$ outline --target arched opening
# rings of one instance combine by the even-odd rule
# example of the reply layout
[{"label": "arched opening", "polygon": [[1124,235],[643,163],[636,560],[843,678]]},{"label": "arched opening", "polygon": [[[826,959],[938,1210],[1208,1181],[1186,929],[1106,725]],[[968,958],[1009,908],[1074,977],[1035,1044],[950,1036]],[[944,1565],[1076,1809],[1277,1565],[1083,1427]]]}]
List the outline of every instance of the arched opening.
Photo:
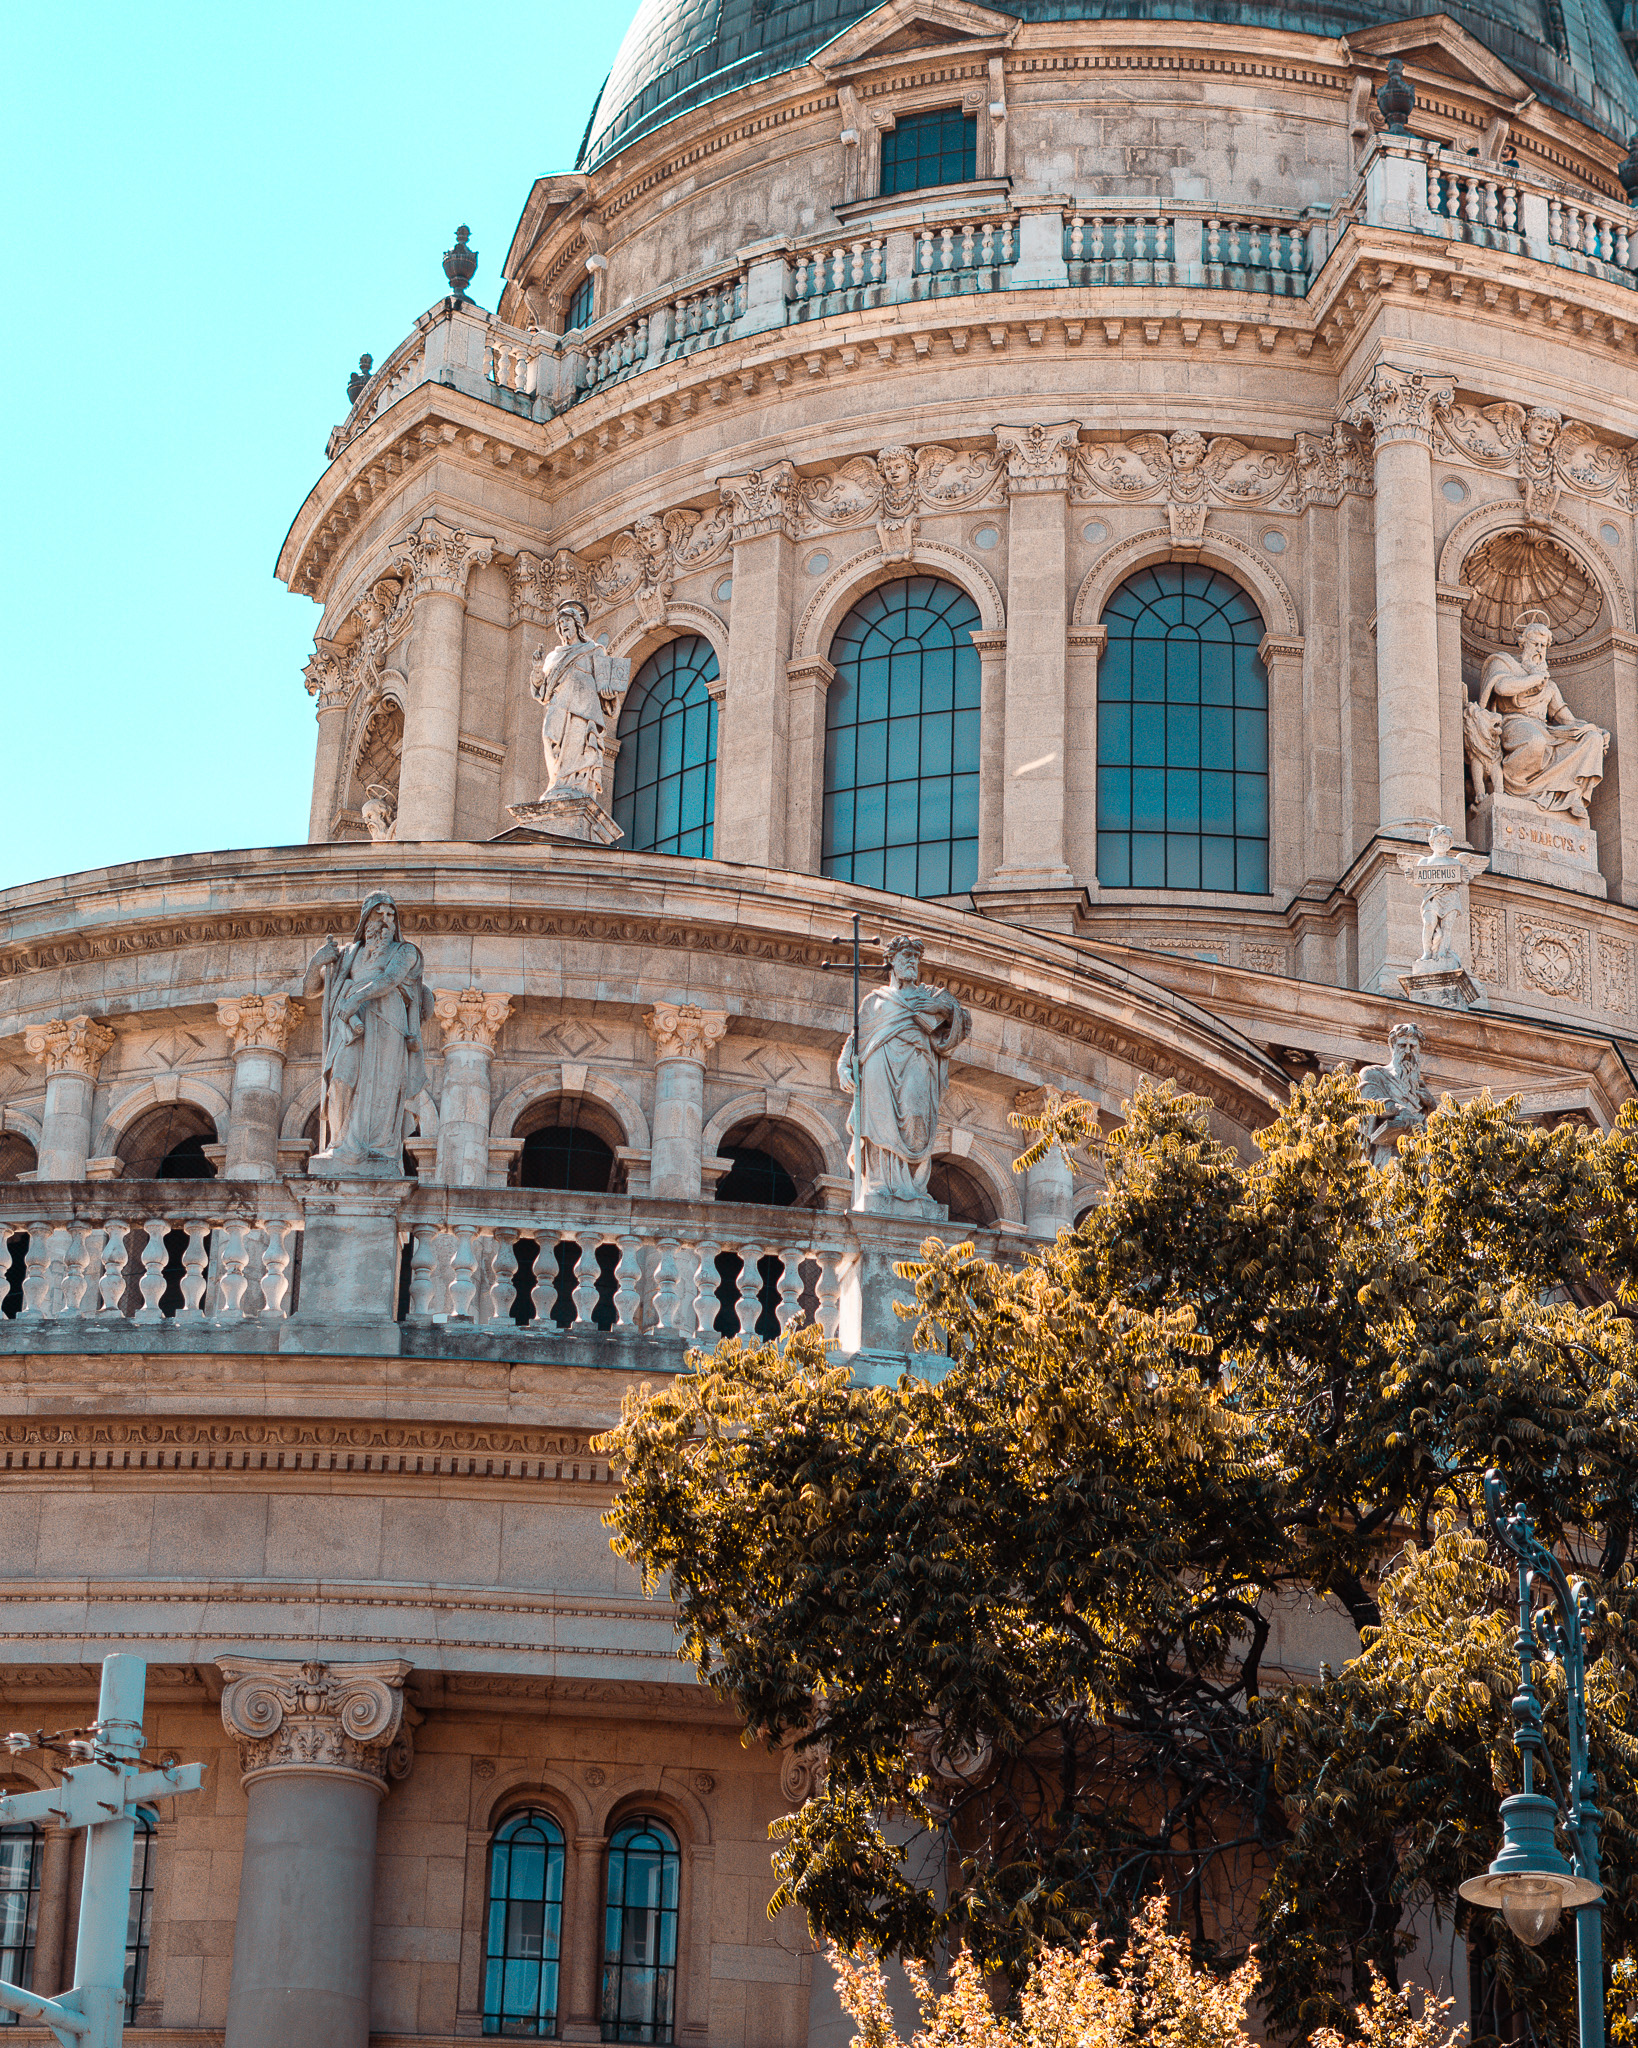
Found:
[{"label": "arched opening", "polygon": [[354,812],[360,811],[371,789],[384,789],[389,792],[395,809],[400,782],[404,724],[403,709],[393,697],[383,697],[371,713],[357,749],[347,794],[347,807]]},{"label": "arched opening", "polygon": [[946,1207],[951,1221],[983,1229],[992,1228],[999,1219],[999,1208],[988,1187],[973,1170],[947,1155],[935,1156],[930,1168],[928,1186],[930,1197]]},{"label": "arched opening", "polygon": [[1227,575],[1205,564],[1169,562],[1143,569],[1119,586],[1104,609],[1107,644],[1098,662],[1097,877],[1103,887],[1267,893],[1269,871],[1268,681],[1259,649],[1266,627],[1251,597]]},{"label": "arched opening", "polygon": [[[716,1147],[717,1155],[733,1162],[713,1188],[715,1201],[778,1208],[807,1206],[826,1163],[816,1143],[796,1126],[777,1118],[759,1117],[733,1125]],[[769,1252],[758,1259],[757,1315],[753,1334],[768,1340],[778,1338],[779,1283],[783,1275],[783,1258]],[[724,1251],[717,1256],[719,1310],[713,1326],[720,1335],[740,1331],[738,1300],[743,1261],[737,1252]],[[810,1317],[817,1313],[817,1287],[821,1272],[816,1262],[803,1260],[798,1270],[803,1285],[798,1305]]]},{"label": "arched opening", "polygon": [[598,1194],[609,1193],[618,1163],[613,1149],[597,1134],[575,1123],[553,1123],[527,1133],[518,1163],[518,1186]]},{"label": "arched opening", "polygon": [[969,892],[977,878],[980,662],[970,635],[982,620],[974,599],[952,583],[922,574],[877,585],[851,607],[834,634],[829,654],[837,675],[827,698],[822,855],[823,874],[911,896],[942,897]]},{"label": "arched opening", "polygon": [[553,2038],[557,2034],[564,1884],[564,1833],[553,1816],[533,1807],[509,1815],[495,1832],[490,1852],[482,2032],[506,2037]]},{"label": "arched opening", "polygon": [[217,1126],[208,1112],[193,1103],[179,1102],[158,1105],[136,1118],[117,1140],[116,1153],[123,1165],[124,1179],[207,1179],[216,1177],[215,1164],[205,1156],[205,1146],[217,1144]]},{"label": "arched opening", "polygon": [[152,1932],[152,1913],[155,1879],[156,1817],[152,1809],[137,1807],[135,1817],[127,1925],[124,1983],[126,2023],[133,2024],[146,1995]]},{"label": "arched opening", "polygon": [[0,1183],[14,1183],[37,1170],[37,1153],[32,1142],[20,1133],[0,1130]]},{"label": "arched opening", "polygon": [[[513,1135],[524,1139],[509,1176],[512,1186],[600,1196],[622,1191],[625,1176],[615,1148],[625,1143],[625,1135],[611,1113],[593,1098],[559,1096],[531,1105],[515,1123]],[[537,1279],[551,1279],[549,1309],[543,1296],[539,1312],[564,1329],[575,1321],[574,1298],[581,1260],[589,1255],[574,1243],[549,1244],[521,1238],[517,1243],[517,1290],[512,1316],[520,1324],[536,1320]],[[600,1331],[613,1327],[618,1251],[611,1246],[597,1250],[596,1304],[591,1320]],[[539,1269],[544,1256],[545,1276]]]},{"label": "arched opening", "polygon": [[601,2016],[604,2041],[670,2043],[673,2038],[681,1857],[675,1833],[658,1819],[646,1815],[626,1820],[610,1837],[607,1858]]},{"label": "arched opening", "polygon": [[666,643],[642,664],[627,694],[618,720],[612,815],[621,828],[625,849],[706,858],[712,856],[717,745],[717,706],[709,687],[719,677],[716,653],[704,636],[690,635]]}]

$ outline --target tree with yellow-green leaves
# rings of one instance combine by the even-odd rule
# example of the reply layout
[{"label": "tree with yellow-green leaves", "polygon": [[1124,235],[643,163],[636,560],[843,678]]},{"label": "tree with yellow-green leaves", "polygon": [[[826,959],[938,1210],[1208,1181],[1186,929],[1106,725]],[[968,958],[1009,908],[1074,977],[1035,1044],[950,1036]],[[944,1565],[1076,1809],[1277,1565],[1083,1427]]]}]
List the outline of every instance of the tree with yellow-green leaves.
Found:
[{"label": "tree with yellow-green leaves", "polygon": [[[1611,1133],[1542,1128],[1490,1100],[1442,1107],[1385,1172],[1366,1163],[1356,1085],[1333,1075],[1298,1088],[1246,1162],[1211,1136],[1205,1104],[1164,1089],[1144,1092],[1104,1151],[1105,1195],[1077,1232],[1010,1270],[931,1242],[914,1272],[919,1341],[942,1355],[943,1375],[859,1388],[810,1331],[777,1348],[724,1343],[662,1390],[632,1398],[607,1445],[624,1478],[610,1517],[617,1549],[675,1597],[684,1654],[743,1718],[750,1740],[796,1744],[818,1763],[814,1795],[776,1831],[777,1896],[844,1952],[959,1953],[1022,1990],[1053,1952],[1128,1940],[1147,1901],[1158,1899],[1202,1967],[1232,1968],[1255,1939],[1267,2024],[1289,2038],[1361,2033],[1378,1971],[1391,1996],[1415,1911],[1430,1906],[1480,1944],[1486,1989],[1477,2041],[1527,2021],[1544,2048],[1566,2048],[1574,2033],[1569,1931],[1531,1952],[1455,1896],[1495,1852],[1498,1797],[1512,1788],[1510,1577],[1484,1531],[1480,1479],[1490,1464],[1597,1595],[1588,1702],[1605,1818],[1606,1952],[1638,1952],[1638,1591],[1631,1560],[1638,1449],[1638,1115],[1630,1105]],[[1271,1662],[1275,1625],[1323,1605],[1358,1648],[1316,1684]],[[1035,1122],[1034,1148],[1087,1142],[1087,1107],[1070,1101]]]}]

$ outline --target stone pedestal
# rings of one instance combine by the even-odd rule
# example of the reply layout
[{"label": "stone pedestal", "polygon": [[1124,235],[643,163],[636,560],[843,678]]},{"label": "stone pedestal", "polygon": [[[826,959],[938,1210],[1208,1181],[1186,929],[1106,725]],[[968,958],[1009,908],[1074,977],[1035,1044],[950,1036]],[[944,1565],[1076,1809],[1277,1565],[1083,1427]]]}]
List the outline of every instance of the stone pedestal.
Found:
[{"label": "stone pedestal", "polygon": [[220,1704],[224,1725],[237,1742],[248,1801],[226,2031],[231,2048],[368,2048],[377,1814],[390,1779],[406,1776],[411,1760],[402,1689],[411,1666],[400,1660],[368,1664],[276,1663],[224,1657],[218,1665],[228,1683]]},{"label": "stone pedestal", "polygon": [[227,1034],[234,1058],[234,1075],[222,1175],[227,1180],[272,1180],[279,1176],[279,1130],[286,1050],[290,1033],[304,1016],[304,1005],[285,994],[217,999],[218,1021]]},{"label": "stone pedestal", "polygon": [[376,1182],[319,1178],[295,1183],[306,1211],[297,1319],[357,1323],[391,1322],[398,1271],[399,1209],[415,1185],[406,1178]]},{"label": "stone pedestal", "polygon": [[648,1193],[658,1199],[697,1201],[701,1198],[703,1174],[702,1140],[705,1061],[711,1048],[727,1033],[727,1012],[703,1010],[692,1004],[659,1003],[644,1019],[657,1050],[655,1101]]},{"label": "stone pedestal", "polygon": [[26,1048],[45,1068],[47,1080],[35,1179],[41,1182],[81,1180],[85,1177],[91,1141],[92,1114],[96,1082],[102,1060],[114,1044],[114,1032],[86,1015],[28,1028],[25,1037]]},{"label": "stone pedestal", "polygon": [[1479,986],[1459,963],[1449,964],[1418,961],[1409,973],[1400,977],[1400,988],[1410,1000],[1461,1010],[1488,1008],[1487,1000]]},{"label": "stone pedestal", "polygon": [[535,802],[507,806],[509,814],[516,824],[529,828],[549,838],[584,844],[610,845],[623,836],[622,830],[594,798],[581,792],[564,791],[545,794]]},{"label": "stone pedestal", "polygon": [[499,1030],[511,1014],[512,998],[504,994],[488,995],[477,989],[434,992],[434,1014],[444,1034],[444,1071],[440,1102],[435,1178],[444,1185],[481,1188],[490,1184],[490,1131],[492,1058]]},{"label": "stone pedestal", "polygon": [[1491,872],[1573,890],[1603,901],[1608,889],[1598,867],[1597,834],[1565,813],[1546,812],[1524,799],[1490,795],[1471,812],[1470,830],[1473,846],[1489,854]]}]

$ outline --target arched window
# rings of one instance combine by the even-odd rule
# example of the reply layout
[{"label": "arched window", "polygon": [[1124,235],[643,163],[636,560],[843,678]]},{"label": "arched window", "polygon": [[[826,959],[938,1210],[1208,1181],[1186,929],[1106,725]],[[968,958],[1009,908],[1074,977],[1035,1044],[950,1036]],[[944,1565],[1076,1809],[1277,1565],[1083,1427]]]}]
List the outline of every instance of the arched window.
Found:
[{"label": "arched window", "polygon": [[999,1218],[997,1204],[977,1174],[950,1158],[940,1155],[933,1160],[929,1174],[928,1193],[947,1208],[951,1222],[978,1228],[991,1228]]},{"label": "arched window", "polygon": [[37,1156],[35,1146],[22,1133],[0,1130],[0,1182],[16,1182],[24,1173],[31,1174],[37,1170]]},{"label": "arched window", "polygon": [[156,1817],[149,1809],[136,1808],[128,1915],[124,1981],[127,2024],[133,2022],[146,1996],[155,1869]]},{"label": "arched window", "polygon": [[970,891],[977,874],[980,665],[970,632],[981,623],[977,606],[963,590],[936,578],[918,575],[877,586],[849,611],[833,639],[829,656],[837,672],[827,700],[822,871],[827,875],[912,896],[942,897]]},{"label": "arched window", "polygon": [[1132,576],[1111,597],[1103,616],[1109,638],[1098,665],[1097,877],[1102,886],[1267,893],[1268,885],[1268,697],[1266,672],[1258,650],[1266,628],[1250,597],[1228,577],[1199,563],[1163,563]]},{"label": "arched window", "polygon": [[[35,1947],[41,1869],[40,1832],[32,1823],[0,1828],[0,1977],[25,1989],[31,1985]],[[18,2025],[18,2015],[0,2012],[0,2025]]]},{"label": "arched window", "polygon": [[669,642],[643,663],[628,692],[618,720],[613,815],[623,832],[622,849],[709,858],[712,854],[718,711],[708,686],[719,676],[716,656],[709,642],[697,634]]},{"label": "arched window", "polygon": [[546,1812],[528,1810],[511,1815],[496,1833],[490,1854],[483,2018],[485,2035],[554,2039],[558,2031],[559,1975],[564,1868],[564,1837],[557,1823]]},{"label": "arched window", "polygon": [[612,1836],[608,1851],[602,2001],[602,2039],[616,2042],[670,2043],[673,2039],[680,1860],[676,1838],[662,1822],[646,1815],[624,1823]]}]

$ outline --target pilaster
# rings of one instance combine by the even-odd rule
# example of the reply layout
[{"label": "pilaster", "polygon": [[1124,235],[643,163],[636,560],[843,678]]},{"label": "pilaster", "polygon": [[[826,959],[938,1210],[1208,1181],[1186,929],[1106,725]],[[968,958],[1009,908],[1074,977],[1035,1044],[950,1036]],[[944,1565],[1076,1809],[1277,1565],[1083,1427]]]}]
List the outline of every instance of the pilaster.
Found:
[{"label": "pilaster", "polygon": [[790,703],[786,663],[795,572],[795,469],[783,459],[760,470],[721,480],[719,493],[733,514],[733,588],[724,699],[719,726],[719,759],[714,848],[717,858],[770,867],[784,867],[787,814],[786,775]]},{"label": "pilaster", "polygon": [[794,659],[785,666],[789,693],[789,811],[785,851],[786,865],[794,871],[819,874],[823,855],[823,795],[825,742],[828,693],[837,672],[828,658],[815,654]]}]

